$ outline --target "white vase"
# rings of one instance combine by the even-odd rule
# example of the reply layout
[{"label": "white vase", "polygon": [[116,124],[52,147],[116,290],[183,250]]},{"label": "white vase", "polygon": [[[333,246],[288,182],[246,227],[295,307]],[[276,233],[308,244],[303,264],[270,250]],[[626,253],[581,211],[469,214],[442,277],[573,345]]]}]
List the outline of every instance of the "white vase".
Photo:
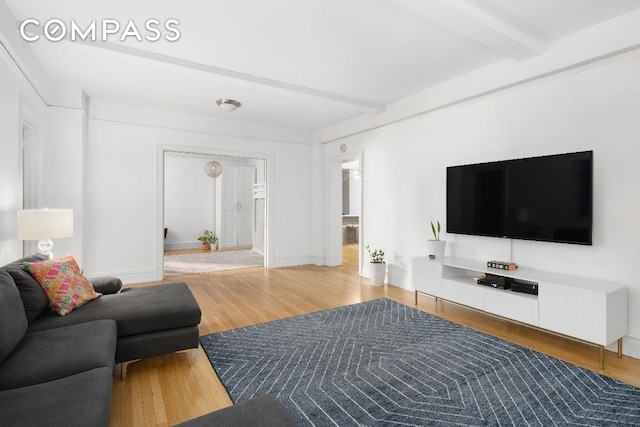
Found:
[{"label": "white vase", "polygon": [[374,286],[383,286],[384,284],[386,269],[386,263],[369,263],[369,272],[371,284]]},{"label": "white vase", "polygon": [[446,241],[442,240],[428,240],[428,247],[429,255],[433,255],[436,258],[440,258],[440,259],[444,258],[444,254],[446,245]]}]

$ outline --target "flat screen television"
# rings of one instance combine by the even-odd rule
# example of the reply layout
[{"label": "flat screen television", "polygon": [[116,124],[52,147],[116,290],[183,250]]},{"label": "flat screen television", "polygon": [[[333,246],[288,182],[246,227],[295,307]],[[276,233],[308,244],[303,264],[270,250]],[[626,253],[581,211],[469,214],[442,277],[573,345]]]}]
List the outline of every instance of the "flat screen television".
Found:
[{"label": "flat screen television", "polygon": [[448,233],[498,237],[588,245],[592,243],[593,150],[581,152],[447,167],[447,205],[446,224]]}]

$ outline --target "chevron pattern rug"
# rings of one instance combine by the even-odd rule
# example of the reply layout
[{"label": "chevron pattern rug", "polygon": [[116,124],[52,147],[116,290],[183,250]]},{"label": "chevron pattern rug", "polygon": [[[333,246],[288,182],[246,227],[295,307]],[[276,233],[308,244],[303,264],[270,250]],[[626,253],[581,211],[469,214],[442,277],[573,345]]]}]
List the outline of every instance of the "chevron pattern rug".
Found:
[{"label": "chevron pattern rug", "polygon": [[213,366],[234,402],[240,402],[261,394],[273,393],[288,410],[296,425],[330,426],[558,426],[640,426],[640,389],[453,323],[387,299],[381,299],[201,337],[201,343]]}]

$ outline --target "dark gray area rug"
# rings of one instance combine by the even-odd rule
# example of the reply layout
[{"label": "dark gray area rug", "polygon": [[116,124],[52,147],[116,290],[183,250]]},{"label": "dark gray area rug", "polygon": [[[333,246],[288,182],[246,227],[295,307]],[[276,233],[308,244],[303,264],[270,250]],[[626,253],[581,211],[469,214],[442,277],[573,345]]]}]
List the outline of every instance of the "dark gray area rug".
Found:
[{"label": "dark gray area rug", "polygon": [[296,425],[379,426],[399,425],[408,426],[559,426],[572,425],[587,426],[640,425],[640,389],[542,354],[464,327],[387,299],[381,299],[200,337],[201,342],[214,368],[235,403],[268,393],[275,394],[291,415]]}]

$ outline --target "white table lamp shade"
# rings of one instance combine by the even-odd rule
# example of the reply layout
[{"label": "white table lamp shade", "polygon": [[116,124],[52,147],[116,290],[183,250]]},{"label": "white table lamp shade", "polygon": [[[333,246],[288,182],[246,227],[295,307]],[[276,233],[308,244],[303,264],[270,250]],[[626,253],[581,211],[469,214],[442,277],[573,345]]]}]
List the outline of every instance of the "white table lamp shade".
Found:
[{"label": "white table lamp shade", "polygon": [[32,210],[21,210],[17,212],[17,229],[18,239],[25,240],[34,240],[60,238],[69,237],[73,236],[73,210],[69,209],[36,209]]}]

